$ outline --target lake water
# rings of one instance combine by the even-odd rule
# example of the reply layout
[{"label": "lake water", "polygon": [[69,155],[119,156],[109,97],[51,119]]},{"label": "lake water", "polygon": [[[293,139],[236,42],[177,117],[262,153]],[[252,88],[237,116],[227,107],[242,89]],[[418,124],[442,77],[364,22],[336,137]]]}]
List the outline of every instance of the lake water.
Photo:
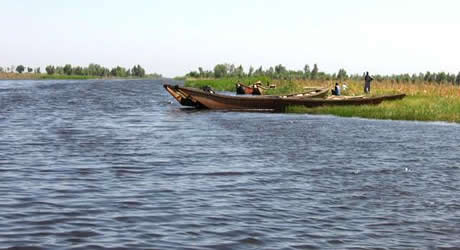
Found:
[{"label": "lake water", "polygon": [[162,88],[162,81],[142,80],[88,80],[84,81],[0,81],[0,248],[49,249],[300,249],[418,248],[427,249],[460,246],[460,128],[458,124],[373,120],[292,114],[200,111],[183,108]]}]

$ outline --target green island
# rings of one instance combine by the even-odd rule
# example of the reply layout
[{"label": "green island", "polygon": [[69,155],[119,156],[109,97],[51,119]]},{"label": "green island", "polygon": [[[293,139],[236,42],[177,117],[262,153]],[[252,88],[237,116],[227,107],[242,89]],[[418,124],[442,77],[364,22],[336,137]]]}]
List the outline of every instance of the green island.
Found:
[{"label": "green island", "polygon": [[[426,72],[417,74],[404,74],[384,76],[380,75],[373,75],[374,79],[372,83],[371,93],[365,96],[375,96],[387,94],[404,93],[408,95],[403,100],[384,102],[376,106],[372,105],[352,106],[334,106],[311,108],[300,106],[291,106],[285,111],[289,113],[326,114],[346,117],[358,117],[374,119],[406,120],[419,121],[440,121],[460,123],[460,72],[456,75],[443,72],[437,73]],[[363,75],[348,75],[344,69],[340,69],[338,73],[330,74],[319,71],[316,63],[312,71],[307,64],[303,71],[291,71],[280,65],[265,70],[261,67],[255,71],[251,67],[248,73],[244,72],[241,65],[237,67],[226,64],[219,64],[214,67],[214,71],[203,71],[200,66],[199,71],[193,71],[184,76],[185,86],[196,87],[210,86],[217,90],[235,92],[235,83],[240,82],[249,85],[259,80],[264,84],[276,84],[276,88],[267,90],[266,94],[289,94],[301,92],[306,87],[327,87],[332,89],[336,82],[347,85],[347,89],[343,91],[341,95],[352,96],[365,95],[363,90],[364,82]]]},{"label": "green island", "polygon": [[73,66],[70,64],[66,64],[62,66],[47,65],[45,69],[47,73],[42,73],[40,67],[34,68],[30,67],[26,67],[22,65],[6,67],[0,67],[0,79],[16,80],[33,79],[37,80],[39,79],[81,80],[92,79],[133,78],[148,78],[157,79],[162,77],[161,74],[154,73],[150,74],[146,74],[144,69],[139,65],[135,65],[131,68],[126,68],[119,66],[114,67],[110,69],[101,65],[90,63],[87,67],[77,66]]}]

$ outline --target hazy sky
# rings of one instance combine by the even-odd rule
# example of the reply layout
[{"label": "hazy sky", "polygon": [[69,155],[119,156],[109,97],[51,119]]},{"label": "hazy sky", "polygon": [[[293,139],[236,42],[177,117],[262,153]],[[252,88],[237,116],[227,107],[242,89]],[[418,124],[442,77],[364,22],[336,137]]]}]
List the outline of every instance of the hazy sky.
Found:
[{"label": "hazy sky", "polygon": [[302,69],[305,64],[317,63],[321,71],[334,72],[343,67],[350,73],[361,73],[365,71],[384,74],[441,71],[456,73],[460,71],[460,1],[452,0],[311,0],[226,0],[124,0],[81,0],[75,1],[53,0],[2,0],[1,5],[0,67],[22,64],[35,67],[39,66],[71,64],[85,66],[92,62],[111,67],[118,65],[126,67],[141,64],[149,72],[156,72],[168,76],[182,75],[201,66],[210,70],[216,63],[227,63],[242,64],[247,70],[250,64],[255,67],[282,64],[291,69]]}]

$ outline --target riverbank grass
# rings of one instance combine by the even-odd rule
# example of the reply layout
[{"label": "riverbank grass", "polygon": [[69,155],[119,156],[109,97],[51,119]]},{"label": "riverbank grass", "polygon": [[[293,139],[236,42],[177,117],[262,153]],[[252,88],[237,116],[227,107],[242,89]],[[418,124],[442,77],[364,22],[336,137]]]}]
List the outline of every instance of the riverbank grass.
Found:
[{"label": "riverbank grass", "polygon": [[286,112],[290,113],[327,114],[345,117],[357,117],[375,119],[406,120],[427,121],[443,121],[460,123],[460,102],[451,98],[421,97],[423,96],[407,96],[405,99],[396,101],[387,101],[377,105],[345,106],[330,106],[313,108],[309,108],[301,106],[293,106],[287,107]]},{"label": "riverbank grass", "polygon": [[[376,96],[403,93],[407,95],[404,99],[395,101],[385,101],[378,105],[344,106],[332,106],[309,108],[302,106],[291,106],[286,108],[285,112],[290,113],[327,114],[345,117],[357,117],[375,119],[408,120],[425,121],[443,121],[460,123],[460,87],[448,84],[435,84],[423,82],[411,83],[398,83],[390,81],[384,81],[382,82],[373,82],[371,92],[372,93],[365,96]],[[278,80],[270,80],[269,84],[276,84],[278,88],[266,90],[266,94],[291,94],[305,91],[305,88],[312,87],[324,87],[333,88],[335,81],[293,80],[294,81]],[[186,80],[185,85],[191,87],[211,86],[217,90],[235,91],[235,84],[238,80],[249,85],[248,82],[255,82],[255,80],[226,78],[226,79]],[[343,95],[356,96],[364,95],[363,90],[363,83],[356,81],[350,81],[346,83],[347,89],[343,91]],[[261,81],[266,84],[268,81]]]}]

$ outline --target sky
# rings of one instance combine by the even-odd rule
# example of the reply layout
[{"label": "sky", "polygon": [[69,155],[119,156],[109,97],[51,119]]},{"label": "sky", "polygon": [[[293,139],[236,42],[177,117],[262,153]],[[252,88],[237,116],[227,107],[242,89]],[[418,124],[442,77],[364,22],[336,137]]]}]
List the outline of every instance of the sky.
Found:
[{"label": "sky", "polygon": [[23,64],[32,67],[42,67],[43,72],[46,65],[61,65],[68,64],[85,66],[92,62],[108,67],[141,65],[150,73],[156,72],[168,77],[180,76],[200,67],[211,71],[217,63],[242,64],[246,71],[250,66],[267,68],[279,64],[295,70],[302,70],[305,64],[318,64],[320,71],[333,73],[344,67],[348,73],[394,74],[443,71],[453,73],[460,72],[460,19],[458,15],[460,8],[460,1],[452,0],[291,0],[128,0],[85,0],[73,1],[51,0],[1,0],[0,67]]}]

